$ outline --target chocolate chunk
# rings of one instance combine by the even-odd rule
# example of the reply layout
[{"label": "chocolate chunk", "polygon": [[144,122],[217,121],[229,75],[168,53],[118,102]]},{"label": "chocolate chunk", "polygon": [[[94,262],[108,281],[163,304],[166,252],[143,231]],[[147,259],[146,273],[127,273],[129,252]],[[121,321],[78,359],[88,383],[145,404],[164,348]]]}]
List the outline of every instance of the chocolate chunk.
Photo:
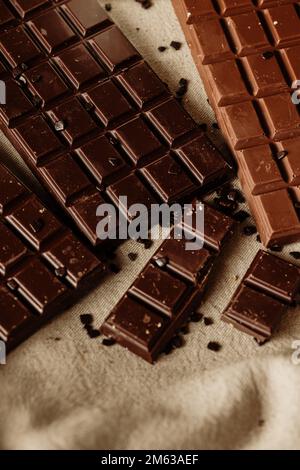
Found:
[{"label": "chocolate chunk", "polygon": [[203,322],[204,320],[204,325],[207,326],[209,326],[213,324],[214,323],[213,319],[212,319],[208,317],[204,317]]},{"label": "chocolate chunk", "polygon": [[232,324],[238,329],[254,337],[259,344],[262,344],[269,340],[277,327],[280,321],[285,315],[287,310],[287,306],[296,304],[300,286],[300,268],[272,254],[263,251],[259,251],[244,277],[241,283],[222,316],[223,320]]},{"label": "chocolate chunk", "polygon": [[[194,311],[200,305],[214,260],[218,253],[218,243],[223,244],[216,229],[217,225],[222,224],[223,239],[233,231],[229,228],[229,219],[225,216],[206,206],[208,219],[213,215],[214,223],[214,232],[212,236],[210,223],[206,226],[204,238],[211,243],[205,241],[203,249],[187,252],[184,240],[177,240],[171,235],[171,239],[166,239],[105,321],[101,328],[101,332],[106,336],[112,337],[120,344],[149,362],[154,362],[162,352],[170,353],[172,349],[182,346],[182,338],[177,332],[190,321],[199,322],[204,316]],[[218,242],[212,243],[211,236],[217,237]],[[195,231],[195,225],[189,229]],[[231,228],[234,222],[230,221]]]},{"label": "chocolate chunk", "polygon": [[167,47],[163,46],[159,46],[158,49],[159,52],[165,52],[167,49]]}]

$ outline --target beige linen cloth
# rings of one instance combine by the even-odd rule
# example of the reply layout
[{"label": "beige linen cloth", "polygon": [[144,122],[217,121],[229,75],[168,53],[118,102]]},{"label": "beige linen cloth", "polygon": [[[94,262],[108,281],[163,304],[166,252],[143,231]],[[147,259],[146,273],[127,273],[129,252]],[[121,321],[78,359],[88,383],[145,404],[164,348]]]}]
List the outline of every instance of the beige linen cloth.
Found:
[{"label": "beige linen cloth", "polygon": [[[156,365],[152,366],[118,346],[104,347],[99,339],[89,340],[78,318],[83,313],[92,313],[98,327],[155,250],[145,250],[135,242],[128,242],[118,251],[118,259],[123,271],[108,280],[76,306],[55,319],[10,355],[6,366],[0,366],[0,448],[7,449],[300,449],[300,367],[292,363],[292,342],[300,339],[300,311],[292,310],[283,321],[280,330],[269,344],[259,348],[251,338],[236,331],[220,321],[220,314],[228,302],[259,247],[254,237],[243,237],[239,230],[219,261],[201,312],[214,319],[214,325],[192,324],[190,334],[185,337],[187,345],[168,356],[163,356]],[[145,10],[135,0],[110,0],[112,7],[111,15],[161,77],[175,90],[181,77],[189,78],[190,90],[184,101],[185,106],[198,121],[211,124],[214,119],[182,33],[169,0],[155,0],[152,8]],[[1,137],[1,159],[13,166],[31,183],[13,148]],[[162,54],[157,51],[158,46],[168,46],[173,39],[185,43],[179,52],[169,48]],[[223,345],[219,354],[207,350],[208,341],[218,341]],[[130,251],[140,253],[137,261],[131,262],[127,256]],[[287,256],[288,252],[300,248],[299,244],[287,248],[281,256]]]}]

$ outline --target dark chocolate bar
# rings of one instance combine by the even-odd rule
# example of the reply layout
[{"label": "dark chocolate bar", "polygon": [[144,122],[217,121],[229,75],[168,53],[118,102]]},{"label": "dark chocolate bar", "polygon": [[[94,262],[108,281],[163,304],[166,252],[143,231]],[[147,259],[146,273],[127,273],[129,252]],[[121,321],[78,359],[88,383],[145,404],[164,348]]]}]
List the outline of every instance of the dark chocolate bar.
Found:
[{"label": "dark chocolate bar", "polygon": [[233,325],[238,329],[254,337],[259,344],[262,344],[269,340],[289,306],[293,306],[298,298],[300,291],[300,268],[274,255],[261,250],[259,251],[229,304],[222,316],[223,320]]},{"label": "dark chocolate bar", "polygon": [[300,78],[299,60],[300,36],[299,2],[288,0],[173,0],[174,7],[185,33],[206,89],[210,101],[223,132],[237,159],[240,179],[257,224],[260,234],[262,243],[266,246],[289,243],[300,239],[299,198],[300,172],[299,156],[300,144],[300,119],[298,107],[292,102],[293,82]]},{"label": "dark chocolate bar", "polygon": [[[143,203],[148,206],[153,203],[181,201],[195,193],[204,193],[228,178],[228,166],[221,155],[149,66],[95,0],[45,1],[31,1],[13,0],[0,5],[0,77],[5,81],[7,90],[7,104],[0,109],[0,124],[4,132],[39,179],[59,203],[93,245],[98,245],[103,241],[96,236],[96,209],[101,203],[112,201],[118,205],[120,195],[127,196],[129,204]],[[126,212],[129,219],[133,216]]]},{"label": "dark chocolate bar", "polygon": [[58,220],[54,214],[28,189],[21,184],[4,166],[0,164],[0,339],[5,342],[9,351],[28,337],[50,318],[73,304],[90,289],[95,286],[108,270],[106,264],[97,257]]},{"label": "dark chocolate bar", "polygon": [[[187,239],[176,239],[172,236],[164,241],[159,249],[111,313],[101,328],[101,332],[136,354],[149,362],[153,363],[168,345],[178,330],[188,321],[192,314],[200,305],[204,295],[208,279],[216,258],[220,252],[225,241],[232,236],[234,225],[233,220],[205,204],[204,215],[204,234],[196,231],[195,226],[189,227],[184,226],[183,229],[198,238],[202,237],[204,244],[203,248],[191,252],[186,249]],[[198,209],[195,205],[194,212]]]}]

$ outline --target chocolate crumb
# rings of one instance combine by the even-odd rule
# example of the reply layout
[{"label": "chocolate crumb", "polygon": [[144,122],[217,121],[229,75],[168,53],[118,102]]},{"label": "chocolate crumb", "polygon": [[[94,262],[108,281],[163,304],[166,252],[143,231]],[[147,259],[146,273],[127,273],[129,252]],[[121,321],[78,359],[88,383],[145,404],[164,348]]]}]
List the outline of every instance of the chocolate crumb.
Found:
[{"label": "chocolate crumb", "polygon": [[60,121],[57,121],[54,126],[56,131],[61,132],[59,131],[64,131],[65,127],[64,123],[61,119]]},{"label": "chocolate crumb", "polygon": [[133,262],[137,260],[138,256],[138,254],[136,253],[130,252],[128,255],[129,260]]},{"label": "chocolate crumb", "polygon": [[263,59],[267,60],[271,59],[274,55],[275,54],[271,51],[266,51],[265,53],[264,51],[262,55]]},{"label": "chocolate crumb", "polygon": [[212,351],[217,352],[221,350],[222,346],[217,342],[209,342],[207,346],[208,349]]},{"label": "chocolate crumb", "polygon": [[91,314],[83,314],[81,315],[80,316],[80,320],[89,337],[89,338],[94,339],[100,336],[101,334],[99,330],[94,328],[93,329],[92,323],[93,325],[93,315]]},{"label": "chocolate crumb", "polygon": [[289,253],[291,257],[292,256],[294,259],[299,260],[300,260],[300,252],[296,251],[291,252]]},{"label": "chocolate crumb", "polygon": [[245,202],[245,199],[242,193],[237,189],[232,189],[228,192],[227,197],[230,201],[232,201],[237,202],[241,204]]},{"label": "chocolate crumb", "polygon": [[202,321],[202,320],[204,316],[202,313],[195,312],[194,311],[190,317],[190,321],[194,323],[198,323],[198,322]]},{"label": "chocolate crumb", "polygon": [[277,252],[281,252],[283,248],[283,247],[277,244],[275,244],[269,248],[271,250],[269,251]]},{"label": "chocolate crumb", "polygon": [[244,226],[243,231],[244,235],[249,236],[253,235],[257,233],[257,228],[253,225],[249,225],[245,227]]},{"label": "chocolate crumb", "polygon": [[180,330],[180,332],[184,335],[190,334],[189,333],[189,325],[187,324],[183,326],[182,326]]},{"label": "chocolate crumb", "polygon": [[62,266],[63,267],[58,267],[55,271],[56,276],[61,278],[66,276],[67,272],[67,269],[66,268]]},{"label": "chocolate crumb", "polygon": [[115,263],[111,263],[110,265],[110,269],[112,273],[117,274],[121,271],[120,270],[119,265],[118,267]]},{"label": "chocolate crumb", "polygon": [[288,151],[284,150],[281,151],[276,154],[276,159],[279,161],[286,157],[288,155]]},{"label": "chocolate crumb", "polygon": [[112,10],[112,5],[110,3],[106,3],[108,4],[105,4],[105,10],[109,12]]},{"label": "chocolate crumb", "polygon": [[181,49],[182,45],[182,43],[178,41],[172,41],[170,44],[171,47],[177,51]]},{"label": "chocolate crumb", "polygon": [[172,344],[171,340],[166,346],[163,352],[165,353],[163,354],[169,355],[174,349],[172,345]]},{"label": "chocolate crumb", "polygon": [[235,201],[231,201],[226,198],[215,198],[214,201],[213,201],[216,208],[227,215],[231,215],[237,210],[238,206],[238,205]]},{"label": "chocolate crumb", "polygon": [[172,339],[171,343],[174,350],[175,349],[182,347],[184,345],[184,341],[182,337],[183,336],[177,335]]},{"label": "chocolate crumb", "polygon": [[234,214],[234,218],[236,221],[241,223],[248,219],[250,216],[250,215],[247,211],[243,210],[240,210]]},{"label": "chocolate crumb", "polygon": [[145,249],[150,249],[152,247],[153,243],[154,242],[150,239],[142,239],[140,238],[136,241],[139,241],[137,242],[143,244]]},{"label": "chocolate crumb", "polygon": [[142,8],[147,9],[148,9],[153,6],[153,4],[151,0],[135,0],[136,2],[141,4]]},{"label": "chocolate crumb", "polygon": [[81,314],[80,316],[80,320],[81,322],[84,326],[89,325],[91,325],[93,322],[93,315],[91,314]]},{"label": "chocolate crumb", "polygon": [[204,132],[207,132],[207,127],[208,127],[206,123],[201,123],[203,124],[199,124],[199,128]]},{"label": "chocolate crumb", "polygon": [[204,317],[204,324],[205,326],[209,326],[213,324],[214,324],[214,322],[212,318],[208,317]]},{"label": "chocolate crumb", "polygon": [[94,339],[99,337],[101,335],[100,331],[91,327],[87,325],[86,328],[87,333],[90,339]]},{"label": "chocolate crumb", "polygon": [[257,242],[261,243],[261,238],[259,234],[256,236],[256,238]]},{"label": "chocolate crumb", "polygon": [[258,426],[260,426],[260,427],[264,425],[265,424],[265,420],[264,419],[260,419],[258,422]]},{"label": "chocolate crumb", "polygon": [[54,341],[61,341],[61,338],[60,337],[56,337],[55,336]]},{"label": "chocolate crumb", "polygon": [[104,338],[102,341],[102,345],[109,347],[114,345],[115,343],[116,345],[116,340],[112,338]]},{"label": "chocolate crumb", "polygon": [[225,184],[216,189],[216,193],[218,197],[226,198],[228,195],[233,189],[231,185],[229,184]]},{"label": "chocolate crumb", "polygon": [[187,93],[188,89],[188,81],[187,79],[181,78],[179,82],[179,87],[176,92],[176,96],[180,98],[184,96]]}]

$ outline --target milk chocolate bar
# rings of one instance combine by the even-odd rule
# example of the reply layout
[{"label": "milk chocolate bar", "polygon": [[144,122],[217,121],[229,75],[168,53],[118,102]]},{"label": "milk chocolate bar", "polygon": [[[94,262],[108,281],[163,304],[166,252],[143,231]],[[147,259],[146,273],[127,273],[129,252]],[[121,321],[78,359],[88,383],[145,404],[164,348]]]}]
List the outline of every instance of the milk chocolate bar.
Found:
[{"label": "milk chocolate bar", "polygon": [[299,2],[288,0],[173,0],[174,7],[188,40],[194,59],[204,83],[210,102],[215,112],[222,131],[235,155],[238,164],[240,179],[257,224],[262,242],[266,246],[289,243],[300,239],[299,203],[300,167],[299,153],[300,147],[300,119],[298,107],[292,102],[294,80],[300,79],[299,59],[300,38]]},{"label": "milk chocolate bar", "polygon": [[[119,203],[120,196],[128,196],[128,206],[143,202],[147,207],[154,203],[183,201],[195,193],[204,193],[228,178],[228,166],[221,155],[149,66],[95,0],[46,1],[42,0],[31,1],[11,0],[0,5],[0,78],[6,82],[7,104],[0,107],[0,126],[40,181],[59,203],[93,245],[98,246],[103,241],[96,234],[96,209],[103,202]],[[130,220],[134,216],[122,206],[126,217]]]},{"label": "milk chocolate bar", "polygon": [[92,253],[41,201],[1,164],[0,167],[0,339],[5,342],[9,351],[22,341],[26,339],[43,324],[53,316],[72,305],[84,294],[98,283],[108,270],[107,265]]},{"label": "milk chocolate bar", "polygon": [[283,317],[286,313],[289,306],[293,306],[298,298],[300,291],[300,268],[295,265],[264,251],[260,250],[256,256],[236,292],[222,316],[223,320],[233,325],[238,329],[254,337],[259,344],[262,344],[269,340]]},{"label": "milk chocolate bar", "polygon": [[[193,223],[188,226],[183,226],[184,231],[191,233],[197,238],[203,237],[204,243],[203,248],[190,251],[186,249],[186,238],[176,239],[173,232],[170,238],[163,241],[162,245],[114,309],[101,327],[101,332],[152,364],[164,350],[178,330],[187,322],[192,314],[200,305],[204,295],[210,273],[217,257],[222,250],[224,244],[233,234],[234,223],[232,219],[205,204],[204,213],[204,233],[197,231]],[[194,214],[198,206],[194,205]]]}]

